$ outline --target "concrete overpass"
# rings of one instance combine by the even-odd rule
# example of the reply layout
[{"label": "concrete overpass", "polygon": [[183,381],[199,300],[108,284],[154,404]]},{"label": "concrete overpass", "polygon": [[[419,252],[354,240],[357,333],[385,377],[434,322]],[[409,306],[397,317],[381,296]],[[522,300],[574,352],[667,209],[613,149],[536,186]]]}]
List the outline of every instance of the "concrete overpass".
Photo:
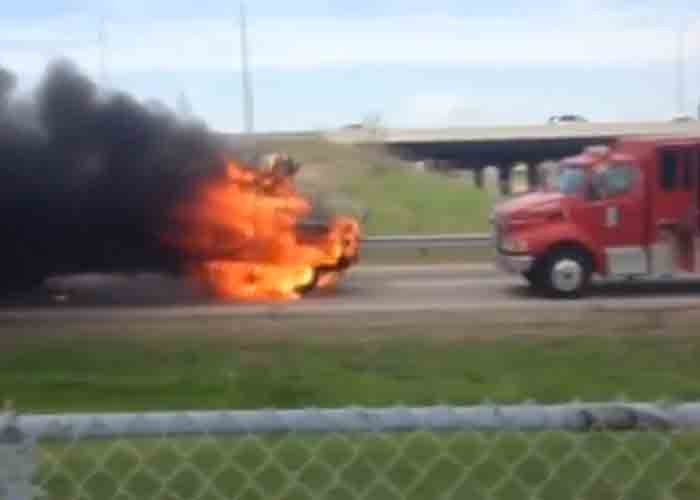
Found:
[{"label": "concrete overpass", "polygon": [[474,170],[477,184],[483,184],[483,169],[488,166],[496,166],[499,170],[502,188],[506,193],[509,188],[512,167],[520,162],[528,165],[528,180],[532,186],[537,183],[537,166],[544,161],[553,160],[578,153],[586,146],[611,143],[619,138],[635,136],[700,136],[700,120],[684,122],[596,123],[592,122],[505,127],[470,127],[435,129],[380,129],[372,130],[359,128],[335,130],[324,134],[327,139],[334,142],[361,145],[382,145],[406,160],[444,162],[448,167]]}]

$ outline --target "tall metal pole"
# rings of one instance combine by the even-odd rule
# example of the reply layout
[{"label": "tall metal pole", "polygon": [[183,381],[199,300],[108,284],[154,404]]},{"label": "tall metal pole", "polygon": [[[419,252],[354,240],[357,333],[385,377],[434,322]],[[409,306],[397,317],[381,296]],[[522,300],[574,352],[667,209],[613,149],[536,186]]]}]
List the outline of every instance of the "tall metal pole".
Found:
[{"label": "tall metal pole", "polygon": [[106,54],[107,37],[104,16],[100,20],[98,39],[99,47],[99,73],[100,85],[104,88],[106,88],[108,84]]},{"label": "tall metal pole", "polygon": [[682,26],[678,29],[677,36],[677,60],[676,64],[677,74],[677,93],[676,97],[677,103],[677,111],[678,115],[683,115],[685,108],[685,36],[686,26]]},{"label": "tall metal pole", "polygon": [[245,3],[241,3],[241,27],[240,31],[241,37],[241,61],[242,83],[242,92],[244,116],[244,124],[245,132],[249,134],[254,132],[254,103],[249,64],[249,53],[247,35],[247,24]]}]

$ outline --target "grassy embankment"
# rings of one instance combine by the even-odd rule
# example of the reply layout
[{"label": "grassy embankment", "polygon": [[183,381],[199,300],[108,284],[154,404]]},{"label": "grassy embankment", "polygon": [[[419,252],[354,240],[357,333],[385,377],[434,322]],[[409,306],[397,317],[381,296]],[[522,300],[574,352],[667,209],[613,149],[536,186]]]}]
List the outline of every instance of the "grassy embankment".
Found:
[{"label": "grassy embankment", "polygon": [[[262,144],[263,149],[287,152],[305,164],[299,175],[299,183],[316,198],[333,209],[348,212],[362,219],[364,235],[429,234],[483,232],[488,231],[488,215],[493,202],[496,198],[495,185],[489,184],[487,191],[476,189],[469,176],[449,176],[428,172],[422,172],[382,151],[329,143],[318,139]],[[425,250],[415,249],[365,249],[363,262],[367,264],[382,263],[438,263],[488,260],[491,256],[491,249],[474,248],[462,249],[445,248]]]},{"label": "grassy embankment", "polygon": [[[239,408],[416,405],[440,403],[521,402],[531,397],[542,402],[565,402],[577,397],[587,400],[608,400],[622,394],[636,400],[700,398],[700,343],[693,328],[667,332],[666,336],[647,336],[645,331],[602,331],[592,326],[571,337],[545,337],[561,333],[561,326],[517,327],[503,337],[503,332],[486,328],[476,332],[465,324],[440,325],[440,338],[418,339],[422,325],[382,323],[367,327],[351,320],[331,337],[321,321],[262,319],[232,323],[230,318],[204,322],[195,319],[153,323],[141,321],[106,323],[54,324],[44,337],[31,325],[3,325],[0,336],[0,397],[13,399],[20,411],[105,411]],[[696,499],[700,493],[700,473],[693,469],[681,480],[684,465],[697,457],[700,435],[695,432],[672,433],[459,433],[431,434],[418,432],[405,434],[364,434],[341,437],[289,434],[265,437],[152,439],[43,444],[40,477],[53,498],[110,498],[118,491],[132,499],[209,497],[344,498],[434,498],[439,494],[453,494],[452,498],[493,498],[519,500],[537,492],[536,498],[618,498],[659,499],[672,490],[676,499]]]}]

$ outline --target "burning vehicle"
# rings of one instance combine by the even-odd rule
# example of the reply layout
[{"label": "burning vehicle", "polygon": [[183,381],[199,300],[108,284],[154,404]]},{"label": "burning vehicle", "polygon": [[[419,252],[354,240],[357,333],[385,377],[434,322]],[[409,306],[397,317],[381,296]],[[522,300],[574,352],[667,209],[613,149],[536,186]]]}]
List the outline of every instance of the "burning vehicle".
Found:
[{"label": "burning vehicle", "polygon": [[359,256],[360,224],[353,218],[328,214],[313,218],[315,208],[294,183],[301,165],[287,155],[269,154],[257,162],[245,161],[220,137],[198,123],[184,123],[161,105],[142,104],[122,93],[104,95],[91,81],[66,62],[54,64],[31,96],[16,96],[13,76],[0,68],[0,208],[4,219],[0,231],[0,290],[23,290],[37,286],[49,276],[70,274],[160,272],[193,276],[219,297],[235,300],[294,300],[315,289],[332,287]]},{"label": "burning vehicle", "polygon": [[307,291],[334,286],[346,270],[358,260],[360,227],[353,218],[344,217],[316,220],[306,218],[312,211],[311,203],[295,188],[293,177],[301,166],[286,155],[267,156],[259,169],[234,162],[228,164],[225,176],[202,183],[194,197],[176,208],[177,230],[164,236],[167,243],[180,251],[189,271],[221,296],[242,299],[295,299]]}]

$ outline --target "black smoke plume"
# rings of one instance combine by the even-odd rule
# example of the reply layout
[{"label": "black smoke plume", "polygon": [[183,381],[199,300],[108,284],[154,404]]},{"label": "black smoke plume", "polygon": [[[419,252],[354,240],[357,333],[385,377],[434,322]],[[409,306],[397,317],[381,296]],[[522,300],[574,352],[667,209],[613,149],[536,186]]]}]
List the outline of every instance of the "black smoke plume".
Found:
[{"label": "black smoke plume", "polygon": [[16,95],[16,78],[0,67],[0,255],[0,282],[4,289],[36,284],[49,275],[86,272],[179,271],[183,260],[176,249],[166,246],[161,235],[172,228],[169,216],[177,203],[189,196],[203,179],[223,172],[227,152],[216,136],[201,125],[182,122],[162,106],[149,106],[121,93],[105,95],[86,77],[67,62],[52,64],[35,92],[29,98]]}]

